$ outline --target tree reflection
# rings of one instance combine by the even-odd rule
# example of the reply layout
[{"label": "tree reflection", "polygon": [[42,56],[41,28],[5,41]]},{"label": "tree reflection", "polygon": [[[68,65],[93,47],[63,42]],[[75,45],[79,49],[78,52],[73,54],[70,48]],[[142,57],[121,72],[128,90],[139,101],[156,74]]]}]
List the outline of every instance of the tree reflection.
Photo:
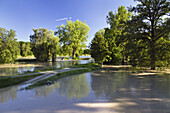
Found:
[{"label": "tree reflection", "polygon": [[60,87],[60,82],[56,82],[56,83],[49,86],[45,86],[36,88],[35,92],[36,94],[36,96],[48,96],[53,93],[56,92],[54,91]]},{"label": "tree reflection", "polygon": [[37,88],[36,89],[35,94],[36,92],[36,96],[48,96],[53,93],[58,89],[58,93],[64,96],[67,96],[67,98],[71,99],[75,97],[75,98],[79,99],[88,95],[90,90],[89,87],[88,81],[85,74],[81,75],[68,77],[61,79],[53,84],[49,86],[45,86]]},{"label": "tree reflection", "polygon": [[60,84],[59,93],[64,96],[67,96],[67,98],[72,99],[74,97],[78,99],[83,98],[81,97],[85,97],[89,94],[90,88],[89,90],[89,86],[86,76],[86,74],[83,74],[83,75],[68,77],[60,80]]},{"label": "tree reflection", "polygon": [[[110,101],[112,101],[118,98],[126,97],[127,98],[149,98],[153,97],[162,98],[169,98],[170,96],[170,86],[169,88],[170,80],[170,75],[166,75],[146,76],[134,76],[129,74],[131,73],[119,70],[101,70],[101,71],[97,71],[92,73],[91,79],[92,79],[91,85],[92,89],[97,97],[102,96],[103,96],[109,100]],[[102,71],[104,71],[106,72],[102,72]]]},{"label": "tree reflection", "polygon": [[16,92],[18,88],[19,87],[15,86],[13,87],[2,89],[0,89],[0,103],[1,103],[11,100],[11,99],[14,100],[18,97],[17,96]]},{"label": "tree reflection", "polygon": [[[96,93],[94,94],[98,97],[99,96],[104,96],[109,99],[114,99],[116,97],[117,93],[116,94],[117,90],[118,89],[124,86],[127,80],[126,77],[127,79],[126,73],[122,72],[111,72],[107,70],[102,70],[92,73],[92,77],[91,75],[92,80],[91,84],[92,90]],[[105,72],[102,71],[107,71]]]}]

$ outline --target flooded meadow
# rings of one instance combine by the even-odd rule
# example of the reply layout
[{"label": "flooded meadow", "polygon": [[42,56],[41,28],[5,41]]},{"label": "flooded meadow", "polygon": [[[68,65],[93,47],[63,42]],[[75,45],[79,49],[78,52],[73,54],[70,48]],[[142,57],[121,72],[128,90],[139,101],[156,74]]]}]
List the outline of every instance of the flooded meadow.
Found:
[{"label": "flooded meadow", "polygon": [[126,70],[121,70],[104,69],[82,74],[71,76],[57,80],[54,84],[50,85],[46,85],[29,90],[24,89],[25,85],[18,85],[6,88],[0,89],[0,107],[1,113],[63,113],[168,113],[170,110],[170,75],[166,74],[162,75],[136,76],[132,75],[132,73]]}]

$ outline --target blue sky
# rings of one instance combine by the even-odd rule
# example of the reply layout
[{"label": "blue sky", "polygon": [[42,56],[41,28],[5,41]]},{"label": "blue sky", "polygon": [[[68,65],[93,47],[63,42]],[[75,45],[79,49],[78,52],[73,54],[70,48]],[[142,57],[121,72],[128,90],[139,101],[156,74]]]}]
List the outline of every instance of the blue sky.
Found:
[{"label": "blue sky", "polygon": [[[90,28],[89,36],[88,41],[86,44],[88,45],[91,41],[97,31],[101,29],[109,26],[106,22],[106,16],[108,15],[109,11],[113,11],[113,12],[117,11],[117,8],[122,5],[126,7],[131,5],[135,5],[135,4],[134,0],[0,0],[0,27],[2,27],[8,30],[12,29],[16,31],[18,41],[29,41],[29,36],[33,33],[32,29],[35,28],[43,28],[41,27],[47,28],[54,31],[56,30],[56,26],[59,26],[66,23],[66,19],[64,21],[64,18],[70,18],[73,22],[74,21],[78,19],[82,21],[86,21]],[[61,21],[56,21],[56,20],[60,20]]]}]

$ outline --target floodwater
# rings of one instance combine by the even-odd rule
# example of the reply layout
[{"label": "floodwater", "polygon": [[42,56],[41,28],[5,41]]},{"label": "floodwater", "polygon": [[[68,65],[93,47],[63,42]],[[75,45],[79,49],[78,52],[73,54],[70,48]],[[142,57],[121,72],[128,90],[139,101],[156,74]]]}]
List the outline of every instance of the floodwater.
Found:
[{"label": "floodwater", "polygon": [[131,73],[127,71],[123,70],[99,70],[97,71],[91,72],[73,76],[63,78],[57,81],[53,84],[48,86],[43,86],[29,90],[21,90],[23,86],[15,86],[3,89],[0,89],[0,113],[170,113],[170,75],[141,76],[137,76],[131,75]]},{"label": "floodwater", "polygon": [[62,60],[60,61],[52,62],[36,63],[38,62],[22,63],[22,62],[18,64],[10,64],[12,65],[8,64],[10,65],[6,64],[2,65],[1,63],[0,68],[0,76],[10,76],[16,74],[23,74],[25,72],[33,72],[31,71],[41,70],[47,68],[58,68],[71,66],[77,64],[83,64],[87,63],[92,62],[94,61],[91,59],[89,60],[84,60],[68,61],[70,60],[66,61],[62,61]]}]

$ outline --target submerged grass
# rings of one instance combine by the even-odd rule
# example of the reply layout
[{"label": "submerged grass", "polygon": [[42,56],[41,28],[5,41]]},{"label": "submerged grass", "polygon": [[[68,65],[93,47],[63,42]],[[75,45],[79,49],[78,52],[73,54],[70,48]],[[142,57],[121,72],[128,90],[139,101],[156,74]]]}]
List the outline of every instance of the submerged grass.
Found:
[{"label": "submerged grass", "polygon": [[25,76],[13,77],[9,77],[1,76],[0,79],[0,88],[2,88],[10,86],[19,84],[26,81],[34,78],[43,74],[37,74],[35,75]]}]

